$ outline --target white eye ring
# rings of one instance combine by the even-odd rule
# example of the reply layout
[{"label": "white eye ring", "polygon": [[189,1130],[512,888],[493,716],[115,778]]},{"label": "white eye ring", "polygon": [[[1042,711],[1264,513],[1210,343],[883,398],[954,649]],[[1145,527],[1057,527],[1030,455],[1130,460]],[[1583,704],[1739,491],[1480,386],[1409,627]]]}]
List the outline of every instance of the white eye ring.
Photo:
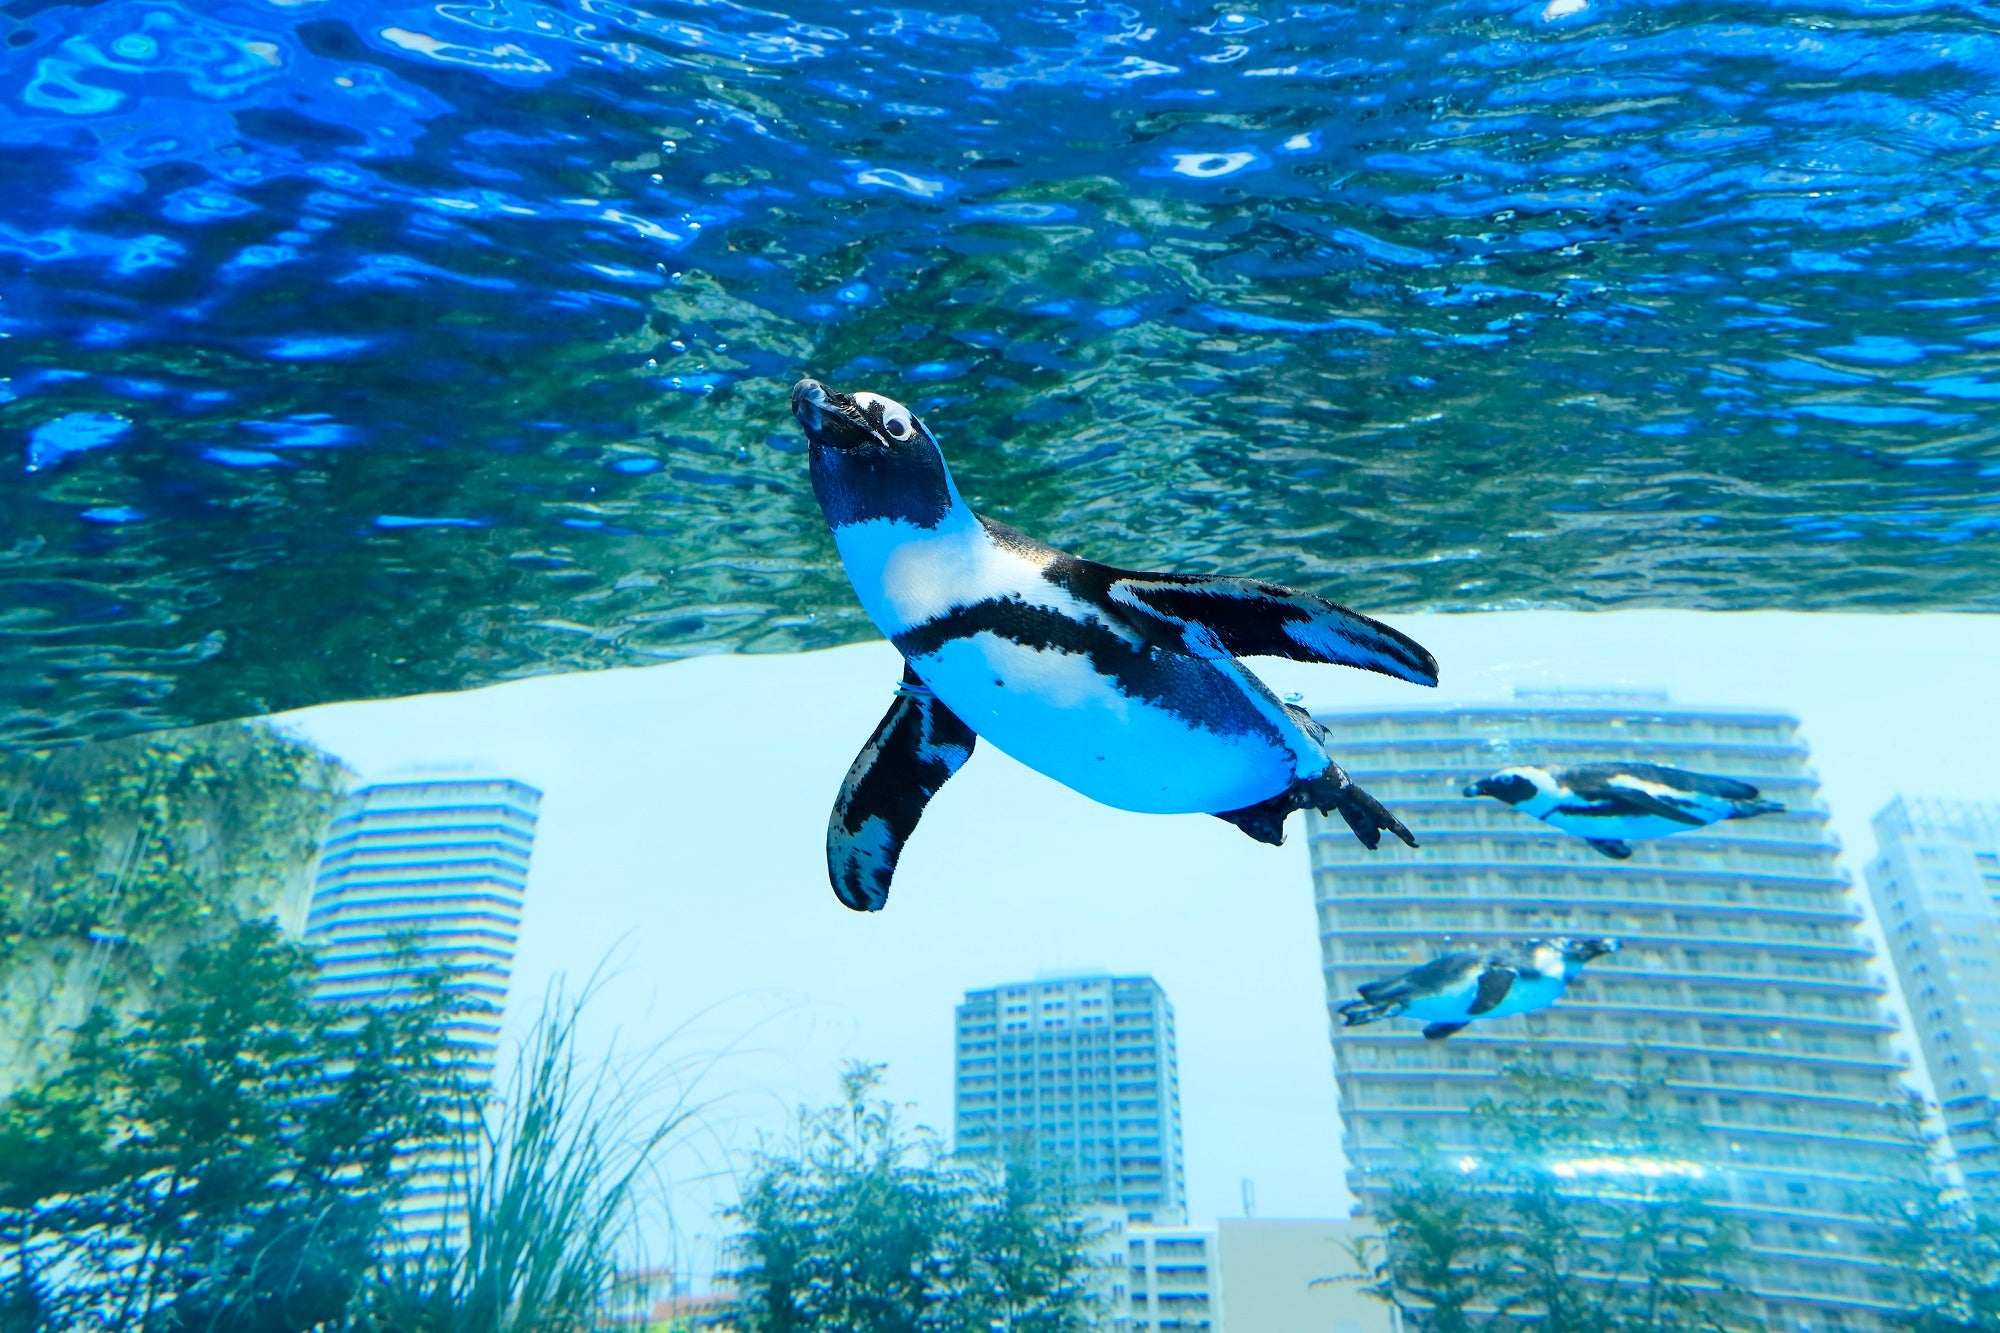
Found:
[{"label": "white eye ring", "polygon": [[901,404],[874,394],[861,393],[854,395],[855,402],[865,408],[874,407],[878,412],[882,430],[893,440],[900,442],[911,438],[914,433],[913,419],[907,408]]}]

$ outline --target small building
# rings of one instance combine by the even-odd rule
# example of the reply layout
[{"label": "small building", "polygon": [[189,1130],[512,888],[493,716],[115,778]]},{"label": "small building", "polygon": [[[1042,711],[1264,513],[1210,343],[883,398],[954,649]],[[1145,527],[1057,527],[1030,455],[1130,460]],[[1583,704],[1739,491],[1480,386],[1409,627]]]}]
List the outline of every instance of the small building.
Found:
[{"label": "small building", "polygon": [[1223,1327],[1223,1293],[1215,1232],[1186,1227],[1134,1224],[1127,1228],[1126,1282],[1129,1294],[1129,1312],[1125,1326],[1132,1333],[1183,1333],[1189,1331],[1220,1333]]},{"label": "small building", "polygon": [[1221,1287],[1226,1293],[1227,1333],[1391,1333],[1394,1326],[1391,1306],[1362,1294],[1361,1270],[1353,1257],[1356,1244],[1374,1235],[1371,1227],[1355,1219],[1240,1219],[1222,1219],[1218,1229]]}]

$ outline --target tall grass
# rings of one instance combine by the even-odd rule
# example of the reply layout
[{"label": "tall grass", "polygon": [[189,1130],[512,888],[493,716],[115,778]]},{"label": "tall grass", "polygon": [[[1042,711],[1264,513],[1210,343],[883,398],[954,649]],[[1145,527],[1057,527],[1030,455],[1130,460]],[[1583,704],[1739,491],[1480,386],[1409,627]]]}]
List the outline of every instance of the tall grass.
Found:
[{"label": "tall grass", "polygon": [[373,1333],[587,1333],[642,1315],[643,1294],[619,1278],[642,1269],[645,1208],[666,1196],[658,1178],[659,1156],[699,1122],[703,1108],[688,1101],[685,1086],[659,1111],[660,1078],[634,1078],[608,1061],[585,1062],[578,1054],[578,1022],[590,993],[571,1001],[551,992],[497,1101],[466,1107],[465,1122],[473,1132],[454,1159],[450,1224],[386,1248],[359,1302],[354,1327]]}]

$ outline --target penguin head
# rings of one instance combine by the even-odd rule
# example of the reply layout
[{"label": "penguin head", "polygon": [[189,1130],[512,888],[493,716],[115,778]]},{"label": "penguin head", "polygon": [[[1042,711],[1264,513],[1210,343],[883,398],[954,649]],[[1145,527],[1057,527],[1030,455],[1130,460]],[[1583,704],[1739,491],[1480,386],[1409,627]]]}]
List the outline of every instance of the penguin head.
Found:
[{"label": "penguin head", "polygon": [[1549,940],[1550,946],[1557,950],[1568,964],[1579,967],[1600,956],[1618,952],[1622,946],[1616,938],[1598,937],[1581,938],[1563,937]]},{"label": "penguin head", "polygon": [[1462,794],[1467,797],[1490,796],[1512,807],[1542,794],[1554,795],[1555,785],[1551,777],[1542,769],[1530,767],[1511,767],[1464,787]]},{"label": "penguin head", "polygon": [[841,394],[808,377],[798,382],[791,392],[791,407],[808,440],[812,483],[830,526],[837,528],[880,519],[934,528],[961,503],[935,439],[921,421],[901,403],[871,392]]}]

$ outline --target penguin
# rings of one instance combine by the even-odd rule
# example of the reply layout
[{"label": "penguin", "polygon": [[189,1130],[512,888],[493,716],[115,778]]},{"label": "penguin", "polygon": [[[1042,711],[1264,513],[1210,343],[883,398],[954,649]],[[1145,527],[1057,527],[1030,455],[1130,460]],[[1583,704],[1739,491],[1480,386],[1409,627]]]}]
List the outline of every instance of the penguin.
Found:
[{"label": "penguin", "polygon": [[904,657],[905,670],[891,705],[844,778],[828,825],[828,872],[841,903],[864,912],[884,907],[898,858],[927,804],[983,738],[1027,765],[1101,803],[1142,813],[1213,813],[1264,844],[1281,844],[1287,814],[1301,807],[1340,813],[1363,845],[1375,850],[1386,831],[1414,848],[1417,839],[1387,808],[1353,783],[1325,749],[1326,732],[1304,710],[1281,701],[1237,659],[1257,655],[1352,666],[1431,687],[1439,679],[1435,659],[1420,644],[1388,626],[1308,593],[1246,578],[1140,572],[1109,567],[1055,549],[972,510],[960,495],[932,432],[904,405],[872,392],[838,393],[807,378],[792,390],[791,407],[808,441],[811,482],[847,574],[866,613]]},{"label": "penguin", "polygon": [[1517,949],[1500,949],[1490,953],[1460,952],[1444,954],[1400,976],[1357,986],[1360,997],[1339,1006],[1346,1027],[1404,1015],[1428,1020],[1422,1036],[1433,1041],[1448,1037],[1475,1021],[1535,1011],[1552,1006],[1591,959],[1620,950],[1619,940],[1609,938],[1529,940]]},{"label": "penguin", "polygon": [[1758,788],[1740,781],[1646,763],[1584,765],[1552,771],[1533,766],[1511,767],[1464,787],[1464,797],[1489,796],[1583,839],[1603,855],[1622,860],[1632,856],[1630,841],[1657,838],[1722,821],[1784,812],[1783,803],[1759,798]]}]

